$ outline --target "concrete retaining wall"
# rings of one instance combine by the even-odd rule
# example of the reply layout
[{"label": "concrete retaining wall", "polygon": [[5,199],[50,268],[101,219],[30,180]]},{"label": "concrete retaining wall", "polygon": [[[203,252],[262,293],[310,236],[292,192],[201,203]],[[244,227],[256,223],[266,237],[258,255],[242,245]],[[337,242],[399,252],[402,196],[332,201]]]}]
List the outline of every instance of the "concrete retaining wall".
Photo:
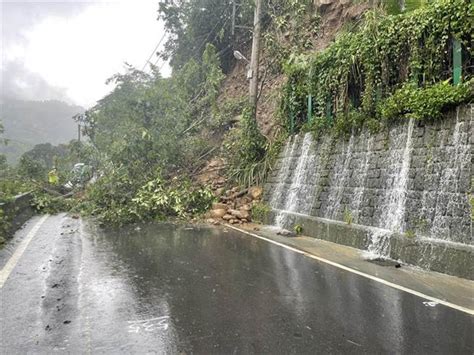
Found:
[{"label": "concrete retaining wall", "polygon": [[3,237],[7,238],[11,238],[16,231],[29,219],[33,216],[35,212],[31,206],[32,196],[31,192],[16,196],[13,200],[6,203],[0,203],[0,208],[3,212],[5,217],[6,228],[6,233]]},{"label": "concrete retaining wall", "polygon": [[[422,268],[468,279],[474,280],[474,247],[462,244],[422,238],[411,238],[404,235],[394,233],[390,236],[389,257],[407,264],[418,266]],[[374,232],[374,228],[355,224],[350,225],[344,222],[277,210],[272,210],[267,217],[267,223],[271,224],[279,212],[286,215],[284,228],[291,230],[294,225],[301,225],[304,235],[344,245],[363,250],[367,249],[370,243],[371,236]]]}]

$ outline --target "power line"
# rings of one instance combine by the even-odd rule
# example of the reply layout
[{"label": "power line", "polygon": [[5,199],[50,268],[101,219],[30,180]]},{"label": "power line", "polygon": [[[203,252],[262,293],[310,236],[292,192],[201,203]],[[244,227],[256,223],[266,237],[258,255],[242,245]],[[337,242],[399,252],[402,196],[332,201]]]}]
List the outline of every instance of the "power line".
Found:
[{"label": "power line", "polygon": [[162,42],[166,36],[166,30],[158,43],[155,47],[153,51],[151,53],[149,57],[146,61],[142,69],[142,71],[144,71],[147,65],[150,61],[153,56],[157,51]]}]

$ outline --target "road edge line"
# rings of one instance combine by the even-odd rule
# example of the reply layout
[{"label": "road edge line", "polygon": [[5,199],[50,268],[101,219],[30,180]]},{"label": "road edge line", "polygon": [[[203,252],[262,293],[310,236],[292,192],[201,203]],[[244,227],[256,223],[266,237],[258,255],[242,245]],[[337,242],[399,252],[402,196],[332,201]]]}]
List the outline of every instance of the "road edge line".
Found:
[{"label": "road edge line", "polygon": [[225,223],[225,226],[248,235],[268,242],[272,244],[276,245],[313,259],[333,266],[383,284],[390,287],[403,291],[439,304],[461,311],[470,315],[474,315],[474,310],[461,306],[427,295],[415,290],[402,286],[380,278],[346,266],[309,253],[307,252],[279,242],[239,228]]},{"label": "road edge line", "polygon": [[28,233],[26,237],[20,243],[13,254],[4,266],[0,271],[0,290],[7,280],[28,246],[31,241],[36,235],[38,231],[44,222],[48,219],[49,215],[44,215],[31,229]]}]

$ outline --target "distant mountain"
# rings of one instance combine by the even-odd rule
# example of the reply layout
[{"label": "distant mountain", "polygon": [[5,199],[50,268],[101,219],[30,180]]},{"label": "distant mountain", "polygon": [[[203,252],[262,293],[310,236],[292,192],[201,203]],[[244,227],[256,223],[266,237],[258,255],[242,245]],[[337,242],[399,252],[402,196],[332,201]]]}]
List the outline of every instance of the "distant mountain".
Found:
[{"label": "distant mountain", "polygon": [[84,108],[72,105],[59,101],[54,100],[48,101],[28,101],[8,99],[3,99],[0,103],[0,120],[3,124],[5,130],[3,136],[9,140],[8,146],[0,145],[0,154],[6,154],[9,163],[15,164],[23,153],[31,149],[34,145],[42,143],[50,143],[54,145],[62,143],[66,143],[77,137],[77,126],[71,117],[78,113],[84,112]]}]

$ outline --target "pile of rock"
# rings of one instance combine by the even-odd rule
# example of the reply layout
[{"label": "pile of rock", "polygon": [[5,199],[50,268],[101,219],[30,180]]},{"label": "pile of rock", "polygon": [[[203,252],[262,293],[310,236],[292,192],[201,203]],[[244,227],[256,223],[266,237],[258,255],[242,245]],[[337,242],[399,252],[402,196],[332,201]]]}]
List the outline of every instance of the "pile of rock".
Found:
[{"label": "pile of rock", "polygon": [[207,222],[214,224],[224,223],[237,224],[247,223],[251,221],[251,212],[252,206],[260,201],[262,197],[263,191],[262,187],[255,186],[248,189],[241,190],[237,187],[231,188],[220,195],[219,202],[214,203],[211,209],[207,215]]},{"label": "pile of rock", "polygon": [[196,177],[198,182],[202,185],[210,187],[214,194],[218,198],[218,202],[214,203],[211,210],[206,214],[207,222],[214,224],[224,223],[237,224],[247,223],[251,221],[251,212],[252,206],[260,201],[264,190],[260,187],[256,186],[246,189],[238,187],[229,188],[229,184],[227,178],[221,175],[225,171],[226,165],[224,160],[220,158],[214,158],[209,161]]}]

